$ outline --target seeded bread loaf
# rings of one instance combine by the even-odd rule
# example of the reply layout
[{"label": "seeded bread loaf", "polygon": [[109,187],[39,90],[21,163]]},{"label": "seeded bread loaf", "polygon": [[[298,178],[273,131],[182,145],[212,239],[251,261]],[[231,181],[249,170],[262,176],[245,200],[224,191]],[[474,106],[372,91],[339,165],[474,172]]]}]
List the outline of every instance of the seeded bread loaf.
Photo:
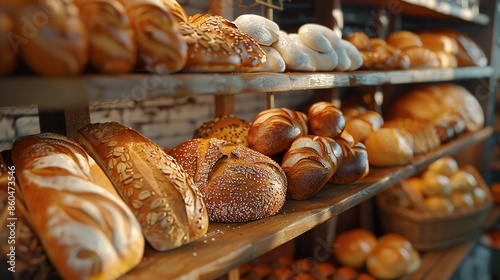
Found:
[{"label": "seeded bread loaf", "polygon": [[213,138],[207,139],[197,138],[185,142],[173,148],[169,154],[177,160],[194,180],[203,195],[208,210],[210,221],[217,222],[242,222],[260,219],[277,213],[284,204],[287,186],[286,175],[278,164],[270,158],[244,146],[227,142],[223,140]]},{"label": "seeded bread loaf", "polygon": [[130,210],[120,198],[109,180],[92,158],[77,143],[65,136],[52,133],[45,133],[18,138],[15,142],[12,149],[12,158],[20,188],[24,201],[30,217],[31,225],[39,237],[50,260],[63,279],[115,279],[135,266],[142,258],[144,247],[144,240],[138,223]]},{"label": "seeded bread loaf", "polygon": [[163,149],[139,133],[118,123],[112,122],[91,124],[78,132],[77,139],[88,152],[92,155],[107,174],[123,199],[133,211],[139,222],[146,239],[153,248],[160,251],[168,250],[184,245],[206,233],[208,226],[207,211],[200,192],[194,184],[193,180],[173,158],[165,153]]},{"label": "seeded bread loaf", "polygon": [[194,133],[193,138],[215,138],[224,140],[233,143],[242,145],[248,147],[248,141],[247,141],[250,124],[244,120],[237,117],[235,115],[229,114],[216,117],[202,124]]}]

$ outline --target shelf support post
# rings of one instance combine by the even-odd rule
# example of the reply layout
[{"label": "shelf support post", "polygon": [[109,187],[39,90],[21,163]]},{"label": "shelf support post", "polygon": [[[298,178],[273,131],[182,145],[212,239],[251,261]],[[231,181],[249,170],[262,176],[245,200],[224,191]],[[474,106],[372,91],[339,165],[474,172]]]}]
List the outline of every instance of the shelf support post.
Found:
[{"label": "shelf support post", "polygon": [[77,131],[81,128],[89,124],[90,124],[90,112],[88,106],[77,107],[69,108],[61,110],[54,110],[42,108],[39,107],[40,132],[53,132],[65,135],[71,138],[75,139]]}]

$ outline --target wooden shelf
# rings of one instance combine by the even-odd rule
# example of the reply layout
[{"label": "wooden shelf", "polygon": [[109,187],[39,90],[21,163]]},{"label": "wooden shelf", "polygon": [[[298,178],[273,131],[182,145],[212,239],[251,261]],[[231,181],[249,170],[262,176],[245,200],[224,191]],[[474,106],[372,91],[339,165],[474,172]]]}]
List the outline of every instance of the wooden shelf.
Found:
[{"label": "wooden shelf", "polygon": [[453,155],[469,145],[483,141],[492,134],[493,129],[489,127],[475,133],[464,135],[453,141],[426,155],[416,157],[412,164],[406,166],[390,168],[372,168],[368,176],[356,184],[342,185],[328,185],[312,198],[304,201],[286,201],[285,205],[278,215],[247,223],[211,223],[208,232],[204,237],[182,247],[163,253],[157,252],[148,247],[141,263],[121,279],[214,279],[268,251],[282,244],[315,227],[329,219],[366,200],[397,183],[423,170],[428,164],[445,155]]},{"label": "wooden shelf", "polygon": [[346,6],[354,7],[373,8],[385,7],[391,14],[401,14],[407,16],[422,18],[434,18],[447,20],[454,19],[470,22],[481,25],[487,25],[491,22],[489,16],[478,12],[474,12],[472,9],[460,7],[444,1],[434,0],[403,0],[399,1],[381,0],[350,0],[343,3]]},{"label": "wooden shelf", "polygon": [[339,87],[370,86],[386,84],[395,84],[433,82],[490,77],[493,72],[493,67],[470,67],[393,71],[322,72],[304,73],[267,73],[189,74],[183,73],[168,75],[134,74],[113,76],[97,75],[85,75],[71,78],[23,77],[6,77],[0,79],[0,87],[3,94],[0,95],[0,107],[35,105],[50,109],[60,109],[77,106],[86,106],[90,103],[103,101],[132,99],[137,100],[144,100],[163,96],[198,95],[202,94],[217,95],[237,94],[257,92],[276,92]]}]

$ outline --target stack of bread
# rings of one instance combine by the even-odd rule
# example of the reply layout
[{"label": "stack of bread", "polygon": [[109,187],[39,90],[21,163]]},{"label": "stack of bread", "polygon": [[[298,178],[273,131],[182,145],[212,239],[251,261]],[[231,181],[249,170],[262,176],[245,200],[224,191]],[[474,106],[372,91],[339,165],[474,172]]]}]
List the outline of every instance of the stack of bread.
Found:
[{"label": "stack of bread", "polygon": [[[302,200],[312,197],[328,183],[348,184],[364,178],[368,173],[369,169],[366,149],[362,143],[355,140],[345,129],[346,123],[342,111],[330,102],[324,102],[314,103],[309,109],[307,114],[288,108],[278,108],[265,110],[261,112],[249,123],[234,116],[225,116],[217,117],[203,124],[195,133],[193,139],[207,139],[216,138],[236,144],[244,145],[264,156],[273,158],[280,166],[286,175],[287,186],[286,190],[292,199]],[[171,155],[176,156],[172,150]]]},{"label": "stack of bread", "polygon": [[[4,222],[8,221],[7,217],[16,215],[16,274],[23,279],[58,275],[65,279],[116,279],[137,265],[142,259],[146,240],[151,247],[159,251],[164,251],[179,247],[204,235],[208,228],[208,213],[201,193],[189,175],[175,160],[150,140],[133,130],[116,123],[96,123],[78,130],[77,141],[56,133],[43,133],[21,137],[15,141],[12,150],[2,152],[0,163],[0,202]],[[4,257],[13,249],[5,243],[0,248]],[[12,211],[12,198],[15,194],[15,211]]]},{"label": "stack of bread", "polygon": [[420,255],[413,247],[411,243],[403,236],[397,234],[391,233],[383,235],[378,238],[368,230],[357,228],[340,233],[336,238],[333,245],[333,252],[336,259],[340,264],[357,269],[364,269],[371,275],[377,279],[397,279],[403,276],[416,271],[420,266]]},{"label": "stack of bread", "polygon": [[488,202],[490,195],[487,190],[481,187],[474,171],[469,168],[460,168],[455,159],[449,156],[445,156],[430,164],[424,172],[420,176],[408,178],[401,183],[403,193],[397,203],[406,208],[425,213],[450,213],[456,211],[469,210]]},{"label": "stack of bread", "polygon": [[352,71],[357,69],[364,63],[358,51],[351,43],[338,37],[332,29],[318,24],[307,23],[301,26],[296,33],[287,33],[279,28],[277,24],[261,16],[255,15],[241,15],[234,22],[237,27],[248,34],[258,42],[266,52],[269,60],[264,67],[257,71],[282,72],[286,70],[307,71]]},{"label": "stack of bread", "polygon": [[466,66],[487,66],[487,60],[483,51],[466,35],[456,31],[446,30],[424,31],[416,33],[404,30],[391,33],[386,39],[374,38],[369,38],[364,32],[354,32],[346,36],[346,40],[354,44],[361,53],[364,62],[360,69],[381,70],[399,69],[432,68],[442,68]]}]

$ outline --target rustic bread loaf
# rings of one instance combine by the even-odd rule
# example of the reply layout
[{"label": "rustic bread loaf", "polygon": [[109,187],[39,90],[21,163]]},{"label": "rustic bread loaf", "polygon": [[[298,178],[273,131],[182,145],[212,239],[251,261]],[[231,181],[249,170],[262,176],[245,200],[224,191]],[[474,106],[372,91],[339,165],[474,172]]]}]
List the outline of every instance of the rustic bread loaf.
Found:
[{"label": "rustic bread loaf", "polygon": [[215,138],[224,140],[233,143],[242,145],[248,147],[248,132],[250,128],[250,123],[231,114],[216,117],[204,123],[197,129],[195,131],[193,138]]},{"label": "rustic bread loaf", "polygon": [[92,158],[74,141],[62,135],[51,133],[44,133],[20,138],[15,141],[12,151],[12,157],[17,177],[30,218],[32,227],[39,237],[51,262],[64,279],[115,279],[136,265],[142,258],[144,247],[144,239],[141,233],[139,224],[129,209],[116,193],[112,184]]},{"label": "rustic bread loaf", "polygon": [[172,249],[188,243],[204,235],[208,227],[208,220],[206,208],[201,194],[194,184],[193,180],[173,158],[165,153],[160,147],[136,131],[117,123],[113,122],[91,124],[79,131],[77,137],[82,146],[93,156],[114,184],[122,198],[132,210],[140,224],[145,237],[151,246],[157,250],[162,251]]},{"label": "rustic bread loaf", "polygon": [[344,130],[345,126],[345,119],[343,115],[343,112],[332,103],[330,102],[323,101],[314,103],[308,110],[309,130],[312,135],[324,136],[334,139],[338,138]]},{"label": "rustic bread loaf", "polygon": [[242,222],[260,219],[276,214],[282,207],[285,200],[287,185],[286,176],[281,167],[274,161],[258,152],[240,145],[213,138],[206,139],[196,138],[185,142],[173,148],[170,153],[192,178],[202,194],[207,208],[210,221],[215,222]]}]

